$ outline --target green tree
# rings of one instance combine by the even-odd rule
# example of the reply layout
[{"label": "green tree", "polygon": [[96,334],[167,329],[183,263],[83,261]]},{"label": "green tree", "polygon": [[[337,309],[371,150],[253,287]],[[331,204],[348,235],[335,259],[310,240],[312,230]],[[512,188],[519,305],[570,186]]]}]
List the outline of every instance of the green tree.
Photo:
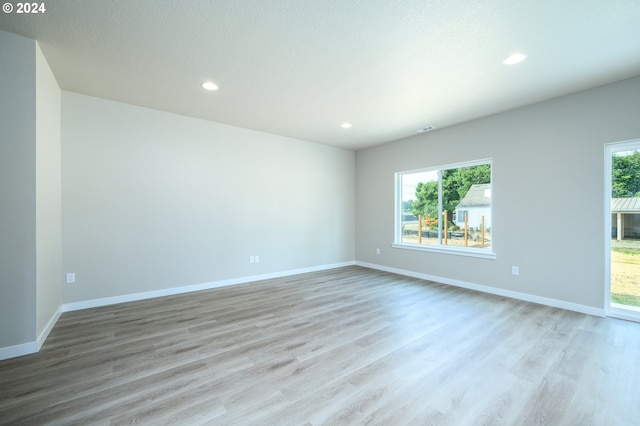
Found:
[{"label": "green tree", "polygon": [[416,190],[416,200],[414,200],[412,205],[413,211],[412,209],[413,214],[417,216],[420,215],[427,216],[437,220],[438,202],[438,181],[424,182],[417,183]]},{"label": "green tree", "polygon": [[614,155],[612,158],[612,198],[618,198],[635,197],[640,196],[640,151],[634,151],[633,153],[625,155]]},{"label": "green tree", "polygon": [[[491,179],[491,168],[487,163],[482,165],[444,170],[442,172],[443,209],[452,212],[467,193],[472,185],[490,183]],[[416,199],[413,203],[413,214],[438,219],[438,184],[436,180],[431,182],[418,183],[416,190]]]}]

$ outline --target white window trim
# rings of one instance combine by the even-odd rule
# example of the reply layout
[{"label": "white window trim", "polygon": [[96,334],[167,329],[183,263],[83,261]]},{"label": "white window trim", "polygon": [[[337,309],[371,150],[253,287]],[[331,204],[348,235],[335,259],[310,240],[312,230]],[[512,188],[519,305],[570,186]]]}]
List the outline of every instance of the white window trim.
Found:
[{"label": "white window trim", "polygon": [[612,187],[612,157],[613,153],[621,151],[636,149],[640,143],[640,139],[626,141],[609,143],[605,144],[605,152],[604,201],[605,212],[604,241],[605,252],[604,291],[605,311],[607,316],[630,321],[640,322],[640,309],[611,302],[611,231],[612,223],[611,219],[612,213],[611,205]]},{"label": "white window trim", "polygon": [[[401,177],[406,174],[422,172],[436,171],[440,172],[444,170],[488,164],[491,166],[491,183],[493,189],[493,162],[492,158],[483,159],[470,161],[403,171],[395,173],[394,238],[393,248],[421,251],[464,256],[491,259],[496,259],[493,240],[489,249],[483,249],[446,245],[429,245],[406,243],[402,242],[401,227],[401,222],[402,216],[400,207],[402,204],[402,181]],[[442,202],[440,198],[439,203],[439,216],[438,220],[442,222]],[[490,210],[493,223],[493,197],[494,193],[492,190],[491,199],[491,205]],[[442,181],[439,177],[439,193],[442,193]],[[442,235],[442,230],[439,226],[438,233],[440,242]]]},{"label": "white window trim", "polygon": [[496,259],[496,255],[495,252],[484,249],[477,249],[466,247],[443,245],[425,245],[405,243],[393,243],[392,246],[394,248],[412,250],[448,254],[479,258]]}]

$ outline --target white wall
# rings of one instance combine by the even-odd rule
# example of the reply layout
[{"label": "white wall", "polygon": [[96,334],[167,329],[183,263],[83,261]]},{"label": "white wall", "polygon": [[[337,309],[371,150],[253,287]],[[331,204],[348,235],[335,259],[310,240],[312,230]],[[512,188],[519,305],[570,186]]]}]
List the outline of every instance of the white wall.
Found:
[{"label": "white wall", "polygon": [[[64,286],[64,302],[68,303],[353,261],[354,257],[354,152],[205,121],[67,92],[62,93],[62,160],[63,272],[76,272],[76,284]],[[250,255],[260,255],[260,263],[249,264]]]},{"label": "white wall", "polygon": [[[604,177],[604,143],[640,138],[640,77],[601,87],[361,151],[356,153],[356,259],[361,262],[516,292],[597,308],[604,308],[604,242],[603,227],[605,216]],[[483,259],[391,248],[394,232],[394,172],[485,158],[493,158],[493,213],[492,236],[497,259]],[[511,265],[519,266],[520,276],[511,275]],[[571,220],[563,220],[564,212],[570,212]],[[381,255],[375,255],[375,248],[381,248]]]},{"label": "white wall", "polygon": [[35,341],[36,335],[36,266],[36,228],[35,223],[36,207],[36,172],[35,153],[36,149],[35,102],[36,98],[35,75],[35,41],[8,33],[0,31],[0,348],[24,344]]},{"label": "white wall", "polygon": [[53,74],[37,43],[35,48],[36,64],[36,157],[36,227],[37,321],[37,336],[41,335],[55,316],[61,305],[61,145],[60,137],[61,103],[61,91]]},{"label": "white wall", "polygon": [[7,358],[37,351],[56,320],[61,304],[61,207],[60,152],[60,89],[37,43],[33,40],[0,31],[0,133],[0,359]]}]

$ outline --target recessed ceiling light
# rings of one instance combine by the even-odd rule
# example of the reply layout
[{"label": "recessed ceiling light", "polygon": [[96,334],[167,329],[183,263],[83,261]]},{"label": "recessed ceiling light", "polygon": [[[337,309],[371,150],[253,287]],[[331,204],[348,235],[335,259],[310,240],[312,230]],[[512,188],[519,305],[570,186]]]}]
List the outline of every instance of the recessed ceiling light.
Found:
[{"label": "recessed ceiling light", "polygon": [[344,122],[341,126],[343,129],[347,129],[352,127],[352,124],[348,122]]},{"label": "recessed ceiling light", "polygon": [[210,81],[206,81],[202,83],[202,87],[207,90],[211,91],[215,91],[219,89],[218,85]]},{"label": "recessed ceiling light", "polygon": [[503,62],[503,64],[508,65],[514,65],[519,63],[526,59],[526,55],[522,53],[516,53],[506,58]]}]

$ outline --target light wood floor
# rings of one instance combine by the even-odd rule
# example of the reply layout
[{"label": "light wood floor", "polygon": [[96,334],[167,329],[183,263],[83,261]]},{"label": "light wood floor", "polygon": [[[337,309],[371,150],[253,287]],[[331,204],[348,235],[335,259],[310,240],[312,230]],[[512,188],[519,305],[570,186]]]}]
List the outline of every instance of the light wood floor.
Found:
[{"label": "light wood floor", "polygon": [[223,425],[266,424],[513,425],[640,425],[640,324],[611,319],[604,319],[356,267],[333,270],[63,314],[39,354],[0,362],[0,424],[208,424]]}]

